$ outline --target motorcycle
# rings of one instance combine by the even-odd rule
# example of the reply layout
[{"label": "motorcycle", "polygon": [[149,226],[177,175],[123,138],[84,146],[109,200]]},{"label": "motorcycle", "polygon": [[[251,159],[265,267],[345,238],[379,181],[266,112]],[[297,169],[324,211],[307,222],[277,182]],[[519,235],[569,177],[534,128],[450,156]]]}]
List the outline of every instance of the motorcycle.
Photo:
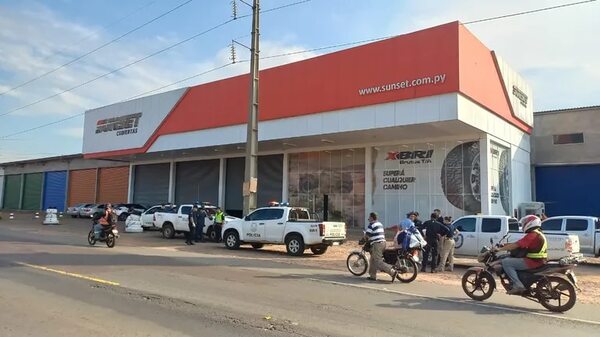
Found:
[{"label": "motorcycle", "polygon": [[[386,249],[383,255],[384,261],[389,264],[394,266],[398,272],[397,279],[404,283],[409,283],[415,280],[418,274],[419,267],[418,266],[420,246],[408,250],[400,249]],[[370,243],[366,239],[361,239],[358,243],[362,246],[362,250],[352,252],[348,255],[346,263],[348,269],[354,276],[362,276],[368,271],[370,258],[366,255],[370,254]]]},{"label": "motorcycle", "polygon": [[[550,262],[541,267],[530,270],[518,271],[518,276],[527,290],[518,295],[538,303],[553,312],[564,312],[569,310],[576,304],[576,289],[579,290],[576,277],[573,270],[580,261],[575,257],[565,257],[557,262]],[[481,301],[488,299],[497,287],[494,275],[499,276],[501,285],[508,291],[514,286],[502,267],[502,260],[511,254],[498,254],[493,248],[493,240],[490,239],[490,247],[484,245],[478,257],[478,261],[484,263],[485,267],[470,267],[462,277],[462,287],[467,296],[474,300]],[[505,235],[494,247],[500,247],[502,242],[509,235]]]},{"label": "motorcycle", "polygon": [[101,226],[101,229],[98,233],[95,229],[96,222],[95,221],[92,223],[92,227],[88,235],[88,243],[92,246],[96,244],[96,242],[105,242],[108,248],[112,248],[116,245],[116,240],[119,236],[119,233],[117,229],[116,224],[105,226]]}]

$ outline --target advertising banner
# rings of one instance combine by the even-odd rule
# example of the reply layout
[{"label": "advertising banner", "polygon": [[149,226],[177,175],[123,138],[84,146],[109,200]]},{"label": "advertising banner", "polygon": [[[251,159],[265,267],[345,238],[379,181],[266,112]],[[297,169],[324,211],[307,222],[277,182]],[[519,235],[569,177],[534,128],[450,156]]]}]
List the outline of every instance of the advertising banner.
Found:
[{"label": "advertising banner", "polygon": [[478,139],[477,141],[460,141],[437,143],[375,147],[373,151],[373,202],[372,209],[378,212],[385,225],[396,224],[404,218],[407,212],[418,211],[421,215],[421,220],[427,220],[431,212],[437,208],[442,211],[442,215],[456,217],[481,212],[480,148]]},{"label": "advertising banner", "polygon": [[512,213],[510,204],[511,198],[511,184],[510,169],[511,157],[509,149],[493,142],[490,143],[490,162],[489,169],[491,206],[489,214],[498,215],[509,215]]}]

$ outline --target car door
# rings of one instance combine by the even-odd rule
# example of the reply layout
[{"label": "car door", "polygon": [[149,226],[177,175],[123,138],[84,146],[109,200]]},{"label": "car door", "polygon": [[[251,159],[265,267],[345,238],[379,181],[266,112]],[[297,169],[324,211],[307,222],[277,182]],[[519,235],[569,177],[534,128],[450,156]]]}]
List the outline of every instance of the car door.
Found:
[{"label": "car door", "polygon": [[189,213],[191,212],[192,206],[181,206],[179,211],[177,215],[177,221],[176,219],[175,229],[178,231],[189,231]]},{"label": "car door", "polygon": [[155,206],[146,211],[147,212],[142,213],[141,220],[143,228],[144,227],[153,227],[154,225],[154,213],[156,213],[162,207],[158,206]]},{"label": "car door", "polygon": [[566,217],[565,231],[569,234],[577,235],[579,236],[581,252],[590,254],[594,253],[594,235],[593,222],[587,219],[583,218],[572,218]]},{"label": "car door", "polygon": [[[479,249],[484,246],[490,246],[490,239],[492,239],[494,243],[498,243],[504,234],[502,231],[502,218],[486,218],[481,218],[481,224],[479,233],[478,238],[478,243],[477,248]],[[479,251],[475,252],[479,254]]]},{"label": "car door", "polygon": [[269,209],[259,209],[246,216],[243,227],[243,241],[250,242],[255,242],[266,241],[265,234],[265,222],[269,215]]},{"label": "car door", "polygon": [[266,240],[274,243],[283,242],[283,236],[287,220],[284,216],[284,209],[278,208],[269,209],[268,215],[268,219],[265,220],[265,224]]},{"label": "car door", "polygon": [[455,238],[455,253],[458,255],[477,255],[479,251],[477,233],[477,218],[473,217],[464,217],[454,222],[455,228],[459,231]]}]

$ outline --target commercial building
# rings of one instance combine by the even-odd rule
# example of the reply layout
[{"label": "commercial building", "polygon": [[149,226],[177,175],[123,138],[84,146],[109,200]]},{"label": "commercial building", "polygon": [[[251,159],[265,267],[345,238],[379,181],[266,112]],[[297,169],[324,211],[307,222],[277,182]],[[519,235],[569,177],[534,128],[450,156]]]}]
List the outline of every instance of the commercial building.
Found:
[{"label": "commercial building", "polygon": [[536,200],[544,202],[547,214],[551,216],[562,215],[573,215],[596,216],[600,215],[600,202],[595,194],[600,188],[600,106],[538,112],[534,114],[535,126],[533,134],[533,162],[535,166],[535,193]]},{"label": "commercial building", "polygon": [[[260,71],[258,198],[261,205],[271,200],[285,200],[295,205],[308,207],[322,216],[326,207],[329,220],[342,220],[352,226],[363,226],[369,211],[378,211],[386,224],[397,223],[411,209],[426,214],[437,207],[454,218],[468,213],[512,214],[520,202],[531,201],[530,138],[533,121],[531,88],[497,54],[487,48],[460,23],[455,22],[385,40]],[[248,74],[119,103],[86,111],[82,154],[87,159],[123,161],[129,163],[127,192],[129,201],[145,204],[176,202],[209,201],[223,206],[231,215],[241,215],[249,83]]]}]

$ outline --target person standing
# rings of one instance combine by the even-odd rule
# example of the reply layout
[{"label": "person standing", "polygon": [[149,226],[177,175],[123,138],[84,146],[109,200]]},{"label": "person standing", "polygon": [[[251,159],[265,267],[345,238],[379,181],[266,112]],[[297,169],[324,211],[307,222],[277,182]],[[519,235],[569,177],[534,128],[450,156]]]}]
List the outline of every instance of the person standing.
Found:
[{"label": "person standing", "polygon": [[439,239],[444,230],[442,227],[443,225],[437,221],[438,217],[436,213],[432,213],[429,220],[424,223],[425,231],[425,236],[427,243],[424,250],[423,257],[423,264],[421,270],[423,272],[425,272],[429,257],[431,256],[431,265],[430,263],[431,272],[434,273],[437,266],[438,254],[438,245]]},{"label": "person standing", "polygon": [[439,209],[434,209],[433,214],[434,212],[437,216],[437,219],[436,219],[439,223],[443,224],[444,222],[444,218],[441,214],[441,210]]},{"label": "person standing", "polygon": [[369,241],[371,247],[370,251],[369,280],[375,281],[379,270],[384,271],[392,277],[392,284],[399,273],[394,268],[394,267],[386,263],[383,259],[383,253],[386,247],[384,228],[382,224],[378,221],[378,217],[376,213],[372,212],[369,216],[369,224],[366,229],[365,233]]},{"label": "person standing", "polygon": [[188,226],[189,230],[186,234],[186,245],[194,245],[194,244],[193,240],[195,236],[196,226],[196,214],[198,211],[197,205],[194,205],[188,216]]},{"label": "person standing", "polygon": [[204,242],[204,237],[203,239],[204,232],[205,220],[207,216],[207,214],[204,205],[202,205],[196,214],[195,223],[196,221],[196,229],[195,242]]},{"label": "person standing", "polygon": [[224,217],[225,217],[224,213],[219,206],[216,209],[214,225],[215,224],[214,230],[216,235],[215,236],[215,241],[217,242],[221,242],[221,237],[222,227],[224,223]]},{"label": "person standing", "polygon": [[448,231],[442,236],[441,243],[441,256],[439,265],[437,271],[442,273],[445,269],[446,263],[447,261],[449,264],[449,271],[452,272],[454,264],[454,258],[455,242],[454,237],[458,232],[452,224],[452,217],[444,217],[444,225]]}]

